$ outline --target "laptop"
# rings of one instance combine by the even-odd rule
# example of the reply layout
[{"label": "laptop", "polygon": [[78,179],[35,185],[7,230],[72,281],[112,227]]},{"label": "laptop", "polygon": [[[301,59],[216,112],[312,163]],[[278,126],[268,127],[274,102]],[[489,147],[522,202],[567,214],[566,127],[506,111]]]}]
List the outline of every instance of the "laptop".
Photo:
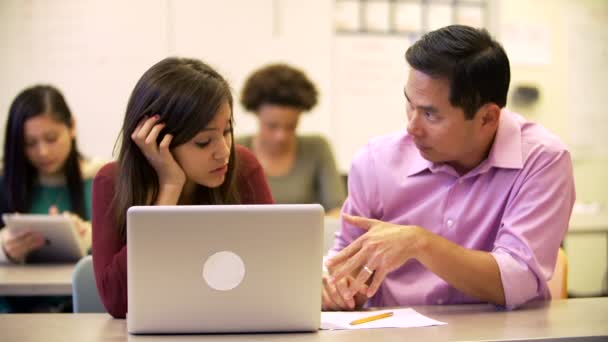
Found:
[{"label": "laptop", "polygon": [[264,332],[315,331],[320,327],[324,208],[317,204],[279,205],[138,206],[131,207],[127,212],[128,272],[128,303],[127,326],[130,334]]}]

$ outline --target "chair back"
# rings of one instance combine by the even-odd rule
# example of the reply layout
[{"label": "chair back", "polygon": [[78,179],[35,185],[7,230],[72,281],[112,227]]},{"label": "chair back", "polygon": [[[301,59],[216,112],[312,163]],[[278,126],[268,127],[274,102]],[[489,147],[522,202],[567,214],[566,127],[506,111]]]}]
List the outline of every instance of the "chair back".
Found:
[{"label": "chair back", "polygon": [[72,283],[73,309],[74,313],[100,313],[107,312],[101,301],[97,287],[94,273],[92,256],[88,255],[79,260],[74,269]]},{"label": "chair back", "polygon": [[325,216],[324,221],[324,255],[326,255],[329,250],[333,247],[335,237],[335,233],[341,229],[341,217]]},{"label": "chair back", "polygon": [[563,249],[560,246],[558,253],[555,270],[551,279],[547,283],[553,300],[554,299],[564,299],[568,298],[568,284],[567,286],[568,278],[568,262],[567,257]]}]

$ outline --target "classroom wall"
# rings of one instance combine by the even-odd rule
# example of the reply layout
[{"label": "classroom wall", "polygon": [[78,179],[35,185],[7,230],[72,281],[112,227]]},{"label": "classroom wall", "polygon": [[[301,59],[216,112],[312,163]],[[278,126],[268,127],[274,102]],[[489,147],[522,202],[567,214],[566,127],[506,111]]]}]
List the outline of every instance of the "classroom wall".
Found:
[{"label": "classroom wall", "polygon": [[[222,2],[185,0],[136,0],[130,1],[108,0],[80,0],[34,1],[6,0],[0,2],[0,39],[2,46],[0,69],[4,79],[0,86],[0,121],[5,122],[10,103],[20,90],[35,83],[52,83],[62,90],[78,121],[78,137],[81,148],[86,155],[111,158],[113,145],[119,132],[129,94],[138,79],[145,70],[164,57],[174,55],[200,58],[217,68],[230,82],[237,98],[245,78],[253,69],[268,63],[279,62],[291,63],[304,69],[318,86],[321,96],[318,106],[301,120],[301,132],[317,132],[328,135],[331,131],[330,101],[331,11],[332,2],[323,0],[300,1],[296,0],[227,0]],[[240,135],[256,131],[256,119],[245,113],[237,101],[235,108],[236,128]],[[4,128],[0,134],[3,142]]]},{"label": "classroom wall", "polygon": [[[585,26],[580,21],[587,20],[608,23],[608,2],[601,0],[570,1],[566,0],[543,0],[537,1],[512,0],[502,2],[501,11],[501,37],[509,36],[508,30],[516,26],[533,28],[529,32],[535,33],[534,28],[546,29],[549,35],[549,60],[547,64],[535,64],[513,63],[511,92],[517,84],[534,84],[541,90],[539,102],[531,106],[516,106],[511,99],[509,107],[524,114],[529,119],[541,123],[561,137],[571,148],[574,160],[578,201],[586,202],[596,201],[607,204],[608,179],[604,176],[608,170],[608,154],[605,149],[608,145],[608,137],[600,128],[608,127],[608,120],[604,119],[596,123],[597,127],[590,127],[587,122],[604,117],[607,88],[604,81],[608,75],[608,70],[603,66],[608,55],[608,25],[603,25],[598,32],[593,25]],[[582,40],[595,45],[583,50],[576,45]],[[588,142],[579,135],[592,134],[592,141]],[[591,75],[585,83],[578,82],[584,74]],[[581,55],[598,53],[603,56],[576,57]],[[580,64],[575,66],[575,58],[580,59]]]},{"label": "classroom wall", "polygon": [[[22,88],[38,83],[51,83],[62,90],[71,109],[77,120],[78,142],[85,155],[110,158],[129,94],[139,76],[151,65],[168,54],[168,35],[166,15],[166,2],[162,0],[142,1],[98,1],[94,0],[30,1],[9,0],[0,2],[0,39],[2,46],[0,69],[4,81],[0,83],[0,119],[5,123],[10,103]],[[140,14],[145,9],[145,15]],[[5,133],[3,128],[2,139]]]},{"label": "classroom wall", "polygon": [[[512,67],[512,78],[511,95],[515,86],[522,84],[536,85],[540,91],[539,101],[531,106],[517,106],[511,97],[508,106],[530,119],[541,123],[561,137],[570,147],[573,157],[578,206],[575,211],[576,215],[604,217],[608,207],[608,134],[608,120],[605,115],[608,71],[604,64],[608,58],[608,1],[600,0],[542,0],[538,1],[511,0],[500,2],[500,35],[510,56]],[[607,273],[608,235],[603,233],[586,233],[582,234],[570,234],[566,240],[565,245],[570,264],[569,285],[571,293],[577,295],[595,295],[607,291]],[[523,49],[528,55],[514,58]]]}]

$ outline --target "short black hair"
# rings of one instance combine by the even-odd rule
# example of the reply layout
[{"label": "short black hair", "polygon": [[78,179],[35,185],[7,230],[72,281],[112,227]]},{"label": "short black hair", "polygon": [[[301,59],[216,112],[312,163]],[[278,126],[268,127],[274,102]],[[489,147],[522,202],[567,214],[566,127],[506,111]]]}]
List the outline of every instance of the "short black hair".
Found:
[{"label": "short black hair", "polygon": [[450,83],[450,103],[454,106],[461,107],[465,113],[465,118],[472,119],[479,108],[486,103],[494,103],[502,108],[506,105],[510,76],[509,60],[503,48],[497,41],[493,39],[485,29],[478,29],[462,25],[451,25],[428,33],[406,50],[405,56],[408,63],[412,68],[435,78],[447,78]]},{"label": "short black hair", "polygon": [[271,64],[257,70],[250,75],[245,82],[241,95],[241,103],[248,111],[255,112],[264,104],[268,104],[288,106],[297,108],[303,111],[308,111],[314,107],[317,103],[318,93],[316,87],[303,71],[286,64]]}]

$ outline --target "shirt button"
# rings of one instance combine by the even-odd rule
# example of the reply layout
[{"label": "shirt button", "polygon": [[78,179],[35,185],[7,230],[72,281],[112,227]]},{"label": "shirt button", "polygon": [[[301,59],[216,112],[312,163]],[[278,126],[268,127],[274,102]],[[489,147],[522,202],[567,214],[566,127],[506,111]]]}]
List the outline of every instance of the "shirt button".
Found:
[{"label": "shirt button", "polygon": [[447,226],[450,227],[453,225],[453,221],[452,219],[448,219],[446,222]]}]

